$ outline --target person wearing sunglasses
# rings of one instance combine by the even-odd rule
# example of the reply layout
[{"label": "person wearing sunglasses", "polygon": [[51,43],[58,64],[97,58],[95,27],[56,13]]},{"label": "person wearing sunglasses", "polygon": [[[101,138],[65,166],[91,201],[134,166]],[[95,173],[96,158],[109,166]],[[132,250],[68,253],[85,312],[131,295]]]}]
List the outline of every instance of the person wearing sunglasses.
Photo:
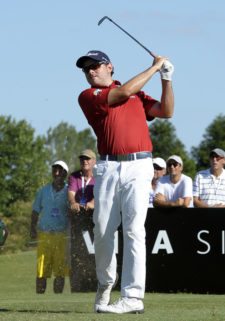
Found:
[{"label": "person wearing sunglasses", "polygon": [[79,154],[80,165],[80,169],[70,174],[68,181],[68,198],[70,206],[70,210],[72,215],[79,215],[82,211],[83,215],[86,211],[87,215],[90,211],[92,214],[94,207],[94,197],[93,192],[95,181],[93,174],[93,169],[95,165],[96,161],[96,154],[90,149],[86,149]]},{"label": "person wearing sunglasses", "polygon": [[225,207],[225,172],[224,168],[225,162],[225,151],[219,148],[215,148],[209,153],[210,168],[198,172],[195,177],[193,185],[194,207]]},{"label": "person wearing sunglasses", "polygon": [[151,184],[151,189],[149,199],[149,207],[153,207],[153,200],[155,195],[155,191],[158,179],[166,174],[166,163],[164,159],[159,157],[155,157],[157,158],[153,158],[153,162],[154,174]]},{"label": "person wearing sunglasses", "polygon": [[[79,95],[78,102],[88,122],[92,127],[97,137],[98,152],[100,156],[97,162],[94,191],[95,201],[95,207],[93,215],[94,226],[94,240],[97,278],[99,283],[95,299],[94,310],[99,313],[144,313],[144,302],[146,267],[145,222],[148,207],[150,187],[153,175],[152,154],[152,143],[147,122],[156,117],[161,118],[172,118],[174,110],[174,101],[172,83],[173,66],[166,57],[156,56],[153,61],[150,57],[148,67],[130,79],[123,84],[112,78],[114,67],[108,56],[99,50],[91,50],[85,55],[79,58],[76,63],[77,67],[83,70],[86,79],[90,86]],[[115,234],[122,221],[123,233],[123,257],[121,281],[121,297],[114,303],[110,305],[110,294],[116,279],[117,264]],[[143,87],[148,84],[157,73],[161,75],[160,85],[161,97],[160,101],[143,92]],[[132,64],[138,64],[138,58]],[[124,55],[120,52],[119,59]]]},{"label": "person wearing sunglasses", "polygon": [[154,207],[193,207],[192,182],[192,178],[182,173],[183,169],[183,162],[180,156],[172,155],[167,160],[167,169],[168,175],[163,176],[158,180],[155,192],[155,195],[153,203]]},{"label": "person wearing sunglasses", "polygon": [[96,154],[90,149],[85,149],[79,154],[80,168],[69,175],[68,182],[68,196],[70,211],[71,235],[70,249],[71,257],[71,263],[70,280],[71,292],[75,292],[78,290],[84,290],[90,286],[90,283],[96,284],[96,277],[95,272],[91,267],[95,265],[94,255],[88,255],[87,247],[83,236],[85,232],[88,232],[92,240],[93,238],[93,223],[92,219],[94,206],[94,196],[93,192],[95,181],[93,173],[96,161]]}]

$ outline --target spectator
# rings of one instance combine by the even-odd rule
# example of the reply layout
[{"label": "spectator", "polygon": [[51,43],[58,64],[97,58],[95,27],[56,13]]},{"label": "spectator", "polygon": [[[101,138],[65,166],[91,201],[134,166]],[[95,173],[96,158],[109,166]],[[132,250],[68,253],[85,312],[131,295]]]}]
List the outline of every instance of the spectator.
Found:
[{"label": "spectator", "polygon": [[0,246],[3,246],[7,238],[8,234],[8,230],[6,226],[2,220],[0,218]]},{"label": "spectator", "polygon": [[154,175],[152,180],[151,187],[150,195],[149,200],[149,207],[153,207],[153,198],[154,200],[156,186],[158,179],[166,174],[166,164],[165,160],[159,157],[155,157],[157,158],[153,158]]},{"label": "spectator", "polygon": [[86,149],[79,155],[80,163],[80,170],[74,172],[69,176],[68,191],[68,196],[70,207],[72,213],[79,213],[83,209],[87,211],[94,209],[94,199],[93,190],[95,181],[93,175],[93,168],[96,162],[96,156],[94,152],[90,149]]},{"label": "spectator", "polygon": [[93,224],[92,217],[94,206],[94,199],[93,190],[95,182],[93,175],[93,171],[96,161],[96,155],[92,150],[86,149],[79,154],[80,164],[80,170],[73,172],[69,177],[68,196],[71,212],[71,269],[70,280],[71,292],[74,292],[90,290],[95,290],[97,282],[96,277],[95,270],[89,267],[93,267],[95,264],[94,255],[90,255],[88,251],[86,243],[85,244],[83,234],[88,232],[93,243]]},{"label": "spectator", "polygon": [[63,161],[60,160],[53,163],[52,168],[52,183],[47,184],[38,191],[33,206],[31,221],[31,227],[30,234],[32,239],[37,238],[37,267],[36,292],[41,294],[45,292],[47,284],[47,278],[50,278],[53,272],[55,277],[54,282],[54,293],[62,293],[64,287],[66,268],[66,264],[67,244],[68,238],[66,233],[68,224],[68,212],[67,187],[65,181],[68,171],[68,165]]},{"label": "spectator", "polygon": [[169,174],[160,178],[157,183],[157,188],[156,186],[154,201],[153,203],[155,207],[193,207],[192,192],[192,179],[182,173],[183,167],[183,162],[181,158],[177,155],[173,155],[168,158],[167,163],[167,170]]},{"label": "spectator", "polygon": [[194,180],[193,188],[194,204],[195,207],[225,207],[225,172],[224,168],[225,160],[225,151],[219,148],[216,148],[211,151],[209,155],[210,161],[210,168],[205,170],[199,171],[196,176]]}]

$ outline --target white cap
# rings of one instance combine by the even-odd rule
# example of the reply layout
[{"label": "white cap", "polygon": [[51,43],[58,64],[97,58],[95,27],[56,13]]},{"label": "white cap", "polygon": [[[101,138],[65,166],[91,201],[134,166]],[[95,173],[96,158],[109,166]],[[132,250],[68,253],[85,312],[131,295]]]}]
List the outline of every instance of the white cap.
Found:
[{"label": "white cap", "polygon": [[225,151],[219,148],[217,148],[213,149],[210,153],[210,155],[215,154],[221,157],[225,158]]},{"label": "white cap", "polygon": [[59,161],[55,161],[52,165],[52,167],[57,165],[60,166],[68,173],[69,169],[67,164],[63,161],[61,160],[57,160]]},{"label": "white cap", "polygon": [[153,158],[153,164],[155,164],[162,168],[166,168],[166,164],[165,160],[159,157],[155,157],[157,158]]},{"label": "white cap", "polygon": [[174,155],[170,156],[167,160],[167,162],[170,160],[174,160],[175,161],[181,165],[183,166],[183,162],[180,156]]}]

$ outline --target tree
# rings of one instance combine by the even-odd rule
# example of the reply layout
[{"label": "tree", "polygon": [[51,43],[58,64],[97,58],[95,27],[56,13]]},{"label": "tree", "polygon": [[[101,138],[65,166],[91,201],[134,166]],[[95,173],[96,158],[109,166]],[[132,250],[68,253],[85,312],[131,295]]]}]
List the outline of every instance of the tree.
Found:
[{"label": "tree", "polygon": [[195,164],[193,160],[189,156],[185,149],[184,144],[177,138],[176,131],[174,127],[170,121],[160,119],[156,119],[150,124],[149,129],[150,133],[153,144],[154,149],[153,151],[154,157],[161,157],[166,160],[170,156],[175,154],[180,156],[183,160],[184,164],[184,173],[194,178],[195,172]]},{"label": "tree", "polygon": [[50,153],[50,162],[52,163],[56,160],[60,159],[65,161],[69,166],[70,172],[74,170],[79,168],[79,161],[78,157],[80,152],[85,149],[89,148],[95,151],[96,149],[96,141],[91,132],[90,129],[86,129],[80,132],[77,132],[75,127],[64,122],[61,122],[58,126],[53,129],[51,127],[47,132],[46,145]]},{"label": "tree", "polygon": [[193,147],[191,151],[191,153],[197,164],[197,170],[199,170],[204,169],[209,167],[209,154],[212,149],[217,148],[221,148],[225,151],[225,115],[219,114],[221,115],[218,115],[206,129],[206,130],[203,136],[203,140],[200,143],[198,147]]},{"label": "tree", "polygon": [[31,200],[37,190],[45,181],[47,173],[47,167],[46,160],[48,157],[48,153],[44,146],[45,140],[39,136],[35,139],[34,134],[34,129],[24,120],[17,122],[10,117],[0,116],[0,191],[1,189],[0,198],[0,211],[7,215],[11,214],[8,211],[9,206],[18,201],[27,201]]}]

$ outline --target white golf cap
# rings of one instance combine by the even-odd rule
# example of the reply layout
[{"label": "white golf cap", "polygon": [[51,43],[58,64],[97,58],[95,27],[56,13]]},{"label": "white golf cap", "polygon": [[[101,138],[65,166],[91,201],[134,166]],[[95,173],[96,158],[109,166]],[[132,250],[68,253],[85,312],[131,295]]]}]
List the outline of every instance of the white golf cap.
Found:
[{"label": "white golf cap", "polygon": [[213,149],[210,153],[210,155],[215,154],[221,157],[225,158],[225,151],[219,148],[217,148]]},{"label": "white golf cap", "polygon": [[175,161],[181,165],[183,166],[183,162],[180,156],[174,155],[170,156],[167,160],[167,162],[170,160],[174,160]]},{"label": "white golf cap", "polygon": [[63,161],[61,160],[57,160],[59,161],[55,161],[52,165],[52,167],[57,165],[60,166],[68,173],[69,169],[67,164]]},{"label": "white golf cap", "polygon": [[162,168],[166,168],[166,164],[165,160],[159,157],[155,157],[157,158],[153,158],[153,164],[155,164]]}]

